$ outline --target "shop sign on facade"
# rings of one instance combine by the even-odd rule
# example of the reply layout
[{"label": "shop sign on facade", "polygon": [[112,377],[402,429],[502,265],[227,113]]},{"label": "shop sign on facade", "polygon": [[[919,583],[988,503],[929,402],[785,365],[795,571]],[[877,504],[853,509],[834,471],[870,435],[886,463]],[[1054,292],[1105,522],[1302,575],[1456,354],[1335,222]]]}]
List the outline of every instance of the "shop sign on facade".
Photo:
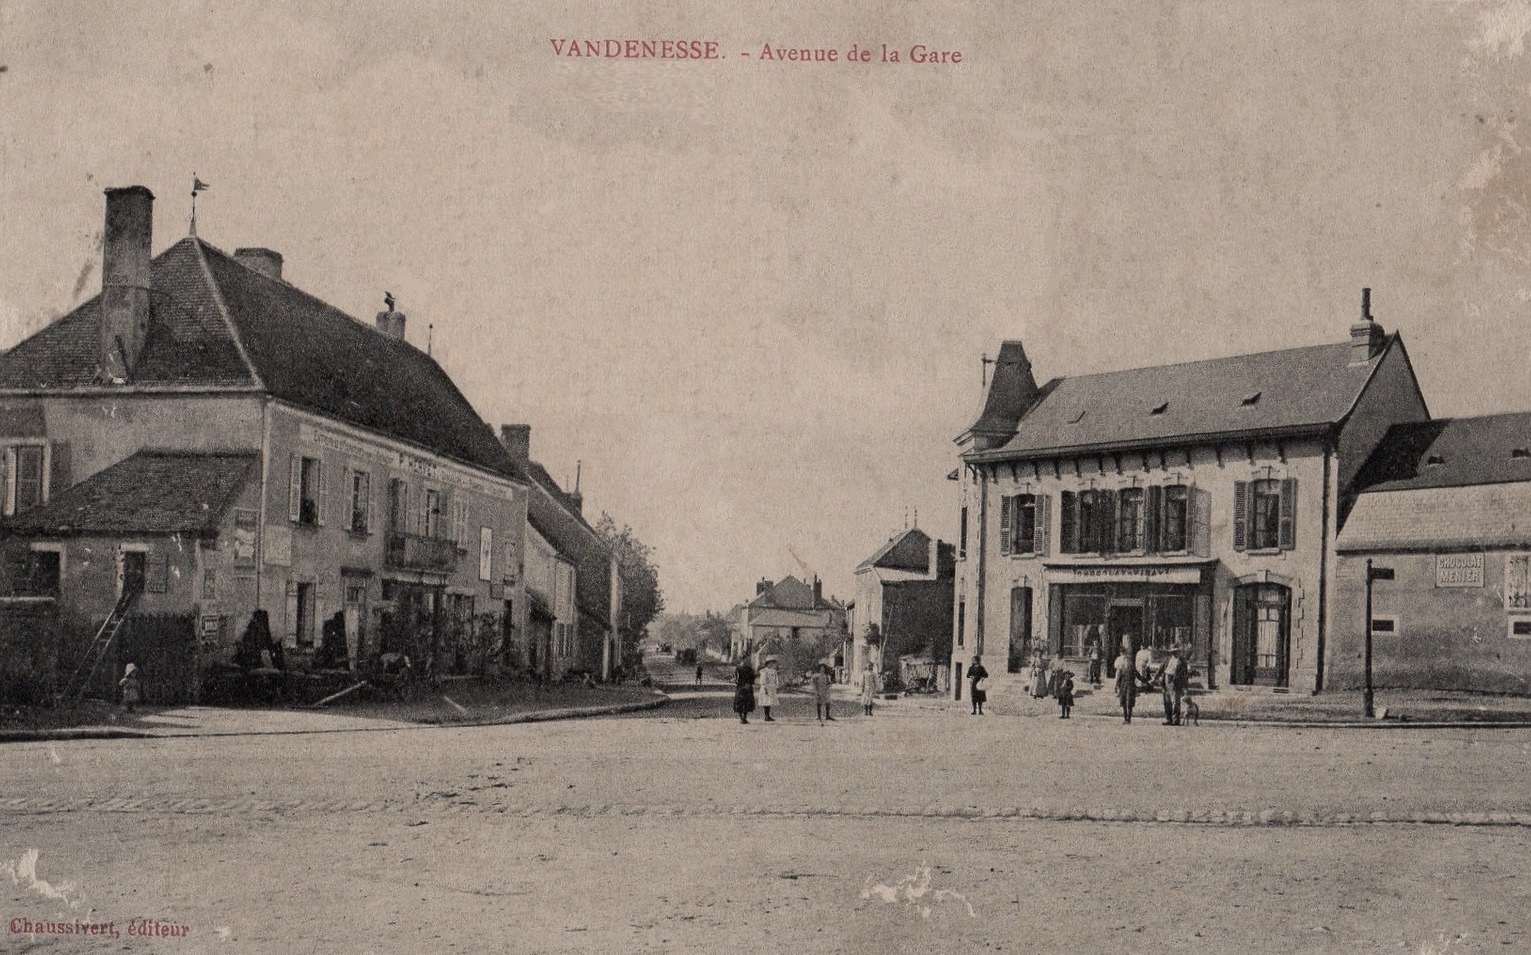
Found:
[{"label": "shop sign on facade", "polygon": [[1199,567],[1153,566],[1118,566],[1114,567],[1087,567],[1049,568],[1046,577],[1049,583],[1067,584],[1072,583],[1112,583],[1201,584],[1201,571]]},{"label": "shop sign on facade", "polygon": [[1436,584],[1437,588],[1458,587],[1484,587],[1484,554],[1478,554],[1441,554],[1436,556]]}]

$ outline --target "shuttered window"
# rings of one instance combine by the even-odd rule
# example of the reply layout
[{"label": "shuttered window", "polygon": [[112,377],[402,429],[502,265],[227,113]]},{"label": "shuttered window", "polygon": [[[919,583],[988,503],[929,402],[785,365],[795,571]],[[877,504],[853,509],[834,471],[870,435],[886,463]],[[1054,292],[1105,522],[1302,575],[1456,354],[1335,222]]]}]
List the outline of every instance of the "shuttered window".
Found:
[{"label": "shuttered window", "polygon": [[1297,482],[1296,478],[1264,479],[1234,482],[1233,546],[1236,551],[1257,550],[1289,550],[1295,548]]}]

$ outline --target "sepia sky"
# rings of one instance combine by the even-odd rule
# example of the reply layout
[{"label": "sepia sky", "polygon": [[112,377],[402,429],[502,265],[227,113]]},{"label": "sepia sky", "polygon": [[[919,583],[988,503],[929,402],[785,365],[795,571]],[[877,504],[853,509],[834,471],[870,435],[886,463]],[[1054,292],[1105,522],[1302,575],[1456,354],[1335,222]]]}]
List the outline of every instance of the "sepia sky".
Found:
[{"label": "sepia sky", "polygon": [[[849,596],[852,569],[911,518],[948,541],[956,534],[955,436],[969,424],[980,397],[980,356],[1020,337],[1040,378],[1343,340],[1368,285],[1378,321],[1403,335],[1435,416],[1531,409],[1531,131],[1531,5],[1425,2],[819,3],[264,3],[0,1],[0,346],[8,347],[98,290],[103,187],[142,183],[156,192],[155,253],[185,235],[192,172],[213,186],[198,199],[198,234],[223,249],[262,244],[283,253],[287,280],[368,322],[392,290],[417,346],[430,348],[488,422],[530,422],[534,455],[562,481],[582,462],[587,513],[610,512],[654,547],[670,609],[728,609],[762,577],[821,574],[829,592]],[[715,39],[724,58],[710,63],[558,58],[549,38]],[[764,44],[798,47],[961,50],[961,64],[761,62]]]}]

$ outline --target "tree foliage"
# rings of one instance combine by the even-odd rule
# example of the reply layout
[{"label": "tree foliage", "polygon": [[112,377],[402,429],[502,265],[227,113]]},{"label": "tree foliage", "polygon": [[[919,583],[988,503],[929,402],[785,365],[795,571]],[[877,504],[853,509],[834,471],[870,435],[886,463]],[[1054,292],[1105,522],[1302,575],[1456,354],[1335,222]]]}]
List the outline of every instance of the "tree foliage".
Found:
[{"label": "tree foliage", "polygon": [[658,568],[653,562],[651,547],[639,540],[629,525],[619,527],[610,515],[604,512],[594,527],[617,557],[621,583],[622,604],[618,619],[614,621],[621,636],[624,662],[636,661],[639,647],[645,637],[649,624],[664,610],[664,600],[659,581]]},{"label": "tree foliage", "polygon": [[701,615],[686,613],[663,613],[649,627],[654,642],[672,645],[677,651],[683,648],[694,648],[700,655],[710,651],[725,656],[729,649],[730,639],[728,620],[722,615],[707,610]]}]

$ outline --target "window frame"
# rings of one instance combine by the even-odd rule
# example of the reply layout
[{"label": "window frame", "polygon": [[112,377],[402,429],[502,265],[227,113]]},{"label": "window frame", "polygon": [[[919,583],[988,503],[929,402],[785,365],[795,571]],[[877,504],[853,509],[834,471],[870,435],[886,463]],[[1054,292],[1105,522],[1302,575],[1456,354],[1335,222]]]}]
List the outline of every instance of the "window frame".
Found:
[{"label": "window frame", "polygon": [[349,504],[348,511],[347,530],[355,534],[367,535],[373,532],[372,496],[370,482],[371,472],[361,469],[351,469],[348,473],[346,492]]}]

